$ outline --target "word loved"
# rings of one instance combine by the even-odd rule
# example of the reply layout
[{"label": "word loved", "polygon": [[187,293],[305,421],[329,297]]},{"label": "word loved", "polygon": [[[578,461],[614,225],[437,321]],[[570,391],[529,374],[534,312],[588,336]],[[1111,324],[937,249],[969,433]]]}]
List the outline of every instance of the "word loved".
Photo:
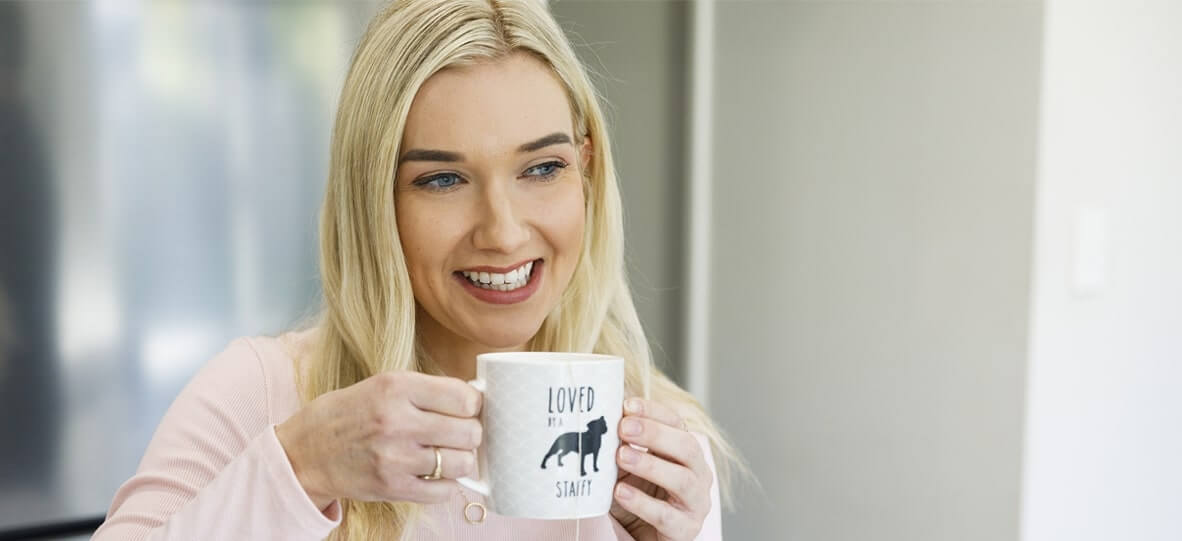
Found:
[{"label": "word loved", "polygon": [[552,387],[548,388],[549,400],[548,412],[552,414],[570,412],[587,412],[591,410],[594,404],[595,394],[594,388],[589,386],[580,386],[578,387]]}]

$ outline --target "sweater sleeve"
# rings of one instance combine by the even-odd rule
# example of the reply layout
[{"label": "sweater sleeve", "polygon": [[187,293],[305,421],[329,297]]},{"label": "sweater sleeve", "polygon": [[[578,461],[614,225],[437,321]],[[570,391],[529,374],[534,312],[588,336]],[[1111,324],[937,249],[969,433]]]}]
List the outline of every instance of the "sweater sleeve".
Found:
[{"label": "sweater sleeve", "polygon": [[317,508],[300,485],[274,430],[262,360],[247,339],[238,339],[203,367],[170,406],[154,435],[135,475],[123,484],[116,493],[106,519],[93,538],[100,541],[115,540],[244,539],[324,539],[340,522],[340,505],[335,501],[323,511]]},{"label": "sweater sleeve", "polygon": [[710,491],[711,508],[708,514],[696,539],[698,541],[722,541],[721,508],[719,482],[716,465],[708,439],[704,435],[695,432],[694,435],[702,448],[707,462],[712,472],[713,480]]}]

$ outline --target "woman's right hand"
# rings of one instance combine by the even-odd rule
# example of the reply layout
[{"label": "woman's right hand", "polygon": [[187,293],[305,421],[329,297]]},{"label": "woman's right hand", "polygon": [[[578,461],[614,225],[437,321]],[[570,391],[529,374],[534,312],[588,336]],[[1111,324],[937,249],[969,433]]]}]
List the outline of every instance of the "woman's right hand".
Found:
[{"label": "woman's right hand", "polygon": [[[323,510],[337,497],[363,501],[407,501],[435,504],[446,500],[458,490],[454,479],[475,474],[475,449],[482,439],[482,427],[476,417],[481,409],[482,394],[460,379],[405,371],[378,374],[345,388],[326,393],[312,401],[276,428],[277,437],[285,450],[300,483],[316,505]],[[442,480],[424,480],[419,476],[431,474],[436,466],[434,447],[438,447],[442,456]]]}]

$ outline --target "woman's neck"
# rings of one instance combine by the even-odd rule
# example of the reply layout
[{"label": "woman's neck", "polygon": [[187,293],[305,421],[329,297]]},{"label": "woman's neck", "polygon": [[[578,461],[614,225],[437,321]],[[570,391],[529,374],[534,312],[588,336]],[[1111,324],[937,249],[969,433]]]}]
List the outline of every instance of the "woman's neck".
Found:
[{"label": "woman's neck", "polygon": [[417,311],[417,326],[422,345],[426,352],[444,374],[467,381],[476,378],[476,355],[483,353],[513,351],[525,351],[526,344],[504,348],[496,348],[481,344],[458,335],[441,325],[426,314],[420,307]]}]

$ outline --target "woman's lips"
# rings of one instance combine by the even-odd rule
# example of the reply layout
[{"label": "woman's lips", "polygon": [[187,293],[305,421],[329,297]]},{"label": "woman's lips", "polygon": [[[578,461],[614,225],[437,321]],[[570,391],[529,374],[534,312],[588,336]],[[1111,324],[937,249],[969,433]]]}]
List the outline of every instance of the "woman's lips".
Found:
[{"label": "woman's lips", "polygon": [[525,285],[514,290],[506,291],[482,288],[474,284],[460,272],[454,272],[453,276],[467,292],[479,300],[492,304],[504,305],[520,303],[531,297],[539,288],[544,276],[544,260],[536,259],[533,264],[529,277]]},{"label": "woman's lips", "polygon": [[519,268],[527,263],[531,261],[537,261],[537,259],[528,259],[517,263],[517,264],[506,267],[500,268],[485,266],[477,267],[469,269],[462,269],[465,271],[470,271],[494,273],[499,273],[503,274]]}]

